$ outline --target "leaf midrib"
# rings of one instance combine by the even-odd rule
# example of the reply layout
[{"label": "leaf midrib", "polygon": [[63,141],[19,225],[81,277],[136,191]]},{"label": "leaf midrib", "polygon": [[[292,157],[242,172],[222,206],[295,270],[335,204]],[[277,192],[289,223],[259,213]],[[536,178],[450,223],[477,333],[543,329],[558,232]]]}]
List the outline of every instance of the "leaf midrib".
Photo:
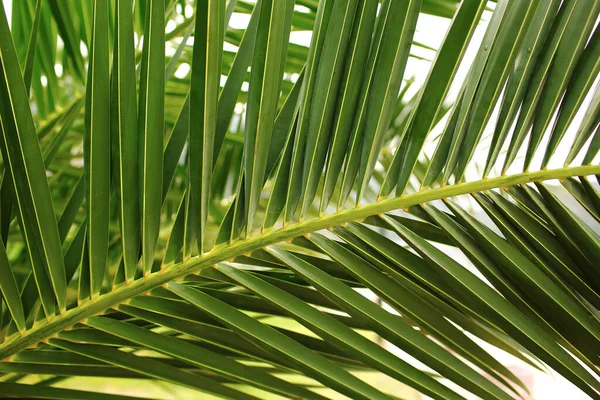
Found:
[{"label": "leaf midrib", "polygon": [[41,322],[21,336],[17,335],[0,347],[0,360],[5,361],[15,354],[46,339],[71,326],[82,321],[91,316],[100,314],[105,310],[127,302],[131,298],[206,267],[282,241],[330,227],[365,218],[370,216],[450,197],[515,185],[565,178],[575,176],[584,176],[600,174],[600,165],[585,165],[502,176],[430,189],[399,197],[381,199],[375,203],[288,225],[280,229],[270,230],[260,235],[237,241],[231,244],[221,244],[199,257],[195,257],[179,264],[170,266],[144,278],[117,287],[110,292],[88,301],[73,309],[64,312],[50,320]]}]

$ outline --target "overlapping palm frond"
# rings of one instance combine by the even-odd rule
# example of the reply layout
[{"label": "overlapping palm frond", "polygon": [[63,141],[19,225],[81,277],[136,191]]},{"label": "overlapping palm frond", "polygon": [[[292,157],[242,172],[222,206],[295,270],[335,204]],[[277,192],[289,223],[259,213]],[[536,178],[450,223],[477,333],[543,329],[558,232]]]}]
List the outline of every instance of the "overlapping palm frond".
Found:
[{"label": "overlapping palm frond", "polygon": [[[169,383],[220,398],[401,399],[407,387],[435,399],[526,399],[529,388],[489,350],[493,346],[542,371],[554,370],[592,398],[600,399],[600,168],[599,99],[600,45],[598,0],[228,0],[82,0],[26,0],[0,3],[0,99],[2,170],[0,193],[0,317],[0,396],[69,399],[124,398],[68,385],[76,377],[125,378],[130,382]],[[416,32],[428,29],[430,22],[449,26],[439,47],[423,43]],[[415,68],[429,68],[424,81],[411,76]],[[151,396],[156,392],[142,390],[133,394]]]}]

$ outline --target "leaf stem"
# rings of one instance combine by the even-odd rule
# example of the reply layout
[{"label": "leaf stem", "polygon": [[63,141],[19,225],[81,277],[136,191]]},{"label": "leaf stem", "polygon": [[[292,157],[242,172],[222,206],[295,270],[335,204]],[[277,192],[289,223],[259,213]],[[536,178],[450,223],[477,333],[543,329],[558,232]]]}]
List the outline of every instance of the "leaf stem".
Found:
[{"label": "leaf stem", "polygon": [[133,282],[116,287],[112,292],[101,295],[61,314],[48,321],[44,321],[35,325],[22,335],[15,335],[0,347],[0,360],[4,360],[17,353],[44,340],[73,325],[146,292],[176,279],[223,261],[280,242],[305,234],[390,211],[449,197],[528,183],[567,178],[573,176],[584,176],[600,174],[600,165],[586,165],[573,167],[522,173],[445,186],[440,188],[430,189],[399,197],[382,199],[375,203],[288,225],[280,229],[264,231],[261,235],[249,237],[231,244],[220,245],[199,257],[189,259],[182,263],[165,267],[160,271]]}]

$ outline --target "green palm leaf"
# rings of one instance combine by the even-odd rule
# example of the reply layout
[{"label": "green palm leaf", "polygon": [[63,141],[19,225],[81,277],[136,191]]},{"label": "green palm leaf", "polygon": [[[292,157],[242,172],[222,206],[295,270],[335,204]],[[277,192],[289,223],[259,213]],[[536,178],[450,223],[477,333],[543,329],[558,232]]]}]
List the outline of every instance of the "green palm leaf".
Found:
[{"label": "green palm leaf", "polygon": [[[0,257],[0,396],[8,398],[154,398],[198,396],[233,399],[354,398],[518,399],[537,394],[499,354],[508,353],[532,374],[558,373],[570,383],[570,389],[600,400],[600,201],[598,51],[599,0],[478,1],[474,0],[257,0],[92,0],[76,3],[51,0],[0,2],[0,114],[1,118]],[[433,46],[431,23],[447,27]]]}]

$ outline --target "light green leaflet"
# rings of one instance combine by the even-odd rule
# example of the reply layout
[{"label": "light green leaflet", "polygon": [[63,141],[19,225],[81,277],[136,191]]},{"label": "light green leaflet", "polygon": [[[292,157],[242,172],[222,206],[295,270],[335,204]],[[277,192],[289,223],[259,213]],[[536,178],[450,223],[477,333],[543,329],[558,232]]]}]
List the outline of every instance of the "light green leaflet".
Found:
[{"label": "light green leaflet", "polygon": [[165,5],[163,0],[148,0],[147,5],[144,47],[142,52],[138,122],[138,139],[142,141],[139,168],[141,186],[139,191],[141,212],[142,261],[144,274],[149,274],[153,265],[155,249],[160,227],[160,215],[162,200],[164,109],[165,32],[164,11]]},{"label": "light green leaflet", "polygon": [[589,283],[582,279],[582,273],[576,262],[572,259],[568,252],[563,249],[555,236],[545,228],[541,222],[537,220],[527,211],[494,192],[490,192],[489,197],[493,200],[496,207],[501,210],[503,215],[512,222],[529,241],[536,250],[542,254],[549,264],[552,269],[567,279],[572,286],[585,298],[592,304],[600,307],[600,297],[589,287]]},{"label": "light green leaflet", "polygon": [[28,93],[30,93],[32,76],[36,50],[38,33],[40,22],[41,16],[42,0],[36,0],[35,11],[33,24],[28,45],[26,59],[23,68],[23,77],[25,85],[27,89]]},{"label": "light green leaflet", "polygon": [[[586,6],[577,0],[569,0],[564,2],[553,22],[553,26],[546,39],[541,53],[530,78],[520,109],[516,124],[503,165],[502,171],[505,172],[515,160],[520,149],[531,127],[544,85],[548,73],[553,63],[554,57],[561,41],[568,27],[572,25],[578,14],[578,9],[580,15],[582,8]],[[576,26],[580,24],[575,23]]]},{"label": "light green leaflet", "polygon": [[566,28],[558,47],[540,95],[540,99],[531,131],[524,164],[525,171],[529,169],[536,151],[553,117],[555,110],[563,99],[564,92],[584,50],[584,46],[588,41],[592,30],[595,25],[600,8],[600,3],[593,1],[579,1],[572,19]]},{"label": "light green leaflet", "polygon": [[[432,130],[436,115],[439,113],[461,60],[482,13],[485,3],[477,0],[463,1],[450,27],[446,37],[452,37],[454,40],[447,40],[437,53],[433,65],[419,99],[427,99],[427,101],[420,101],[413,118],[408,135],[405,140],[401,142],[395,156],[403,158],[400,170],[400,175],[396,178],[395,176],[385,177],[393,182],[388,188],[389,191],[397,181],[397,193],[403,193],[414,168],[428,133]],[[390,192],[381,194],[386,196]]]},{"label": "light green leaflet", "polygon": [[3,99],[0,110],[2,134],[1,148],[4,162],[12,175],[23,235],[28,248],[33,271],[47,318],[54,315],[54,304],[56,300],[60,310],[64,310],[66,305],[66,285],[63,260],[53,204],[51,199],[42,156],[37,139],[34,123],[29,106],[27,92],[24,84],[9,28],[4,12],[4,5],[1,5],[0,27],[1,69],[3,78],[0,83],[0,95]]},{"label": "light green leaflet", "polygon": [[217,118],[218,96],[221,66],[222,43],[224,32],[224,21],[222,17],[225,6],[224,0],[209,0],[196,3],[196,26],[194,36],[194,41],[190,95],[189,146],[189,190],[193,227],[200,255],[203,253],[204,234],[208,215],[208,206],[213,165],[215,133]]},{"label": "light green leaflet", "polygon": [[[429,166],[426,171],[421,183],[421,189],[425,189],[430,187],[441,178],[442,172],[450,155],[450,149],[452,145],[455,130],[460,114],[460,105],[462,101],[462,97],[464,92],[464,88],[458,96],[454,106],[450,113],[448,120],[445,126],[444,130],[439,139],[434,153],[429,163]],[[391,184],[386,185],[389,181],[388,177],[389,173],[379,194],[384,195],[390,191]]]},{"label": "light green leaflet", "polygon": [[116,32],[113,59],[111,110],[111,122],[113,146],[114,150],[113,157],[114,177],[116,177],[119,196],[119,213],[123,250],[123,256],[126,281],[131,282],[134,278],[139,257],[139,250],[140,240],[139,236],[140,220],[139,206],[138,153],[136,94],[135,59],[133,28],[132,1],[127,0],[120,0],[116,11],[115,28]]},{"label": "light green leaflet", "polygon": [[[332,230],[349,245],[346,252],[338,246],[337,254],[345,260],[355,258],[349,251],[369,261],[347,263],[343,264],[351,267],[354,274],[364,283],[401,314],[406,316],[423,328],[431,335],[500,381],[506,386],[514,390],[501,374],[525,389],[524,384],[511,372],[446,319],[449,318],[468,330],[476,325],[463,315],[450,307],[411,279],[402,274],[386,254],[397,254],[399,246],[395,243],[362,224],[353,223],[347,228],[336,227]],[[389,229],[379,218],[379,226]],[[403,219],[403,222],[415,222],[415,220]],[[377,272],[372,266],[376,267],[381,273]],[[399,217],[390,215],[394,220]],[[350,253],[344,258],[343,253]],[[358,238],[362,234],[362,240]]]},{"label": "light green leaflet", "polygon": [[[443,374],[447,373],[448,377],[468,389],[483,396],[488,391],[499,398],[510,398],[495,386],[490,385],[479,377],[479,374],[447,355],[445,350],[416,332],[413,327],[383,309],[347,286],[321,271],[317,268],[283,251],[277,250],[272,250],[273,254],[284,261],[321,291],[338,303],[353,317],[363,321],[384,337],[402,348],[410,354],[426,363]],[[384,276],[369,273],[367,264],[363,264],[362,260],[334,242],[320,235],[316,234],[309,237],[312,241],[337,260],[345,265],[351,265],[352,271],[366,280],[377,279]],[[435,392],[435,384],[429,388]],[[411,369],[407,368],[407,376]],[[452,395],[445,392],[444,396]]]},{"label": "light green leaflet", "polygon": [[87,344],[56,338],[50,339],[52,345],[66,350],[92,358],[138,373],[202,391],[210,393],[214,393],[228,399],[253,400],[257,400],[256,397],[248,395],[207,378],[168,365],[163,362],[150,359],[147,357],[139,357],[134,354],[119,350],[113,347],[105,346],[97,344],[90,344],[91,340],[86,340]]},{"label": "light green leaflet", "polygon": [[[242,86],[247,76],[248,67],[250,66],[255,45],[262,0],[256,3],[249,22],[242,39],[239,44],[239,47],[234,60],[228,73],[227,80],[224,85],[219,96],[216,125],[214,149],[214,163],[216,163],[219,154],[229,127]],[[237,1],[231,0],[227,7],[232,3]]]},{"label": "light green leaflet", "polygon": [[5,245],[0,241],[0,288],[2,292],[3,299],[6,304],[15,323],[19,331],[22,332],[26,330],[25,319],[22,302],[20,296],[19,289],[17,286],[13,272],[6,254]]},{"label": "light green leaflet", "polygon": [[90,278],[90,293],[93,298],[99,294],[103,281],[107,263],[109,228],[110,172],[110,102],[108,28],[108,2],[104,0],[95,0],[94,5],[91,48],[90,52],[91,58],[86,90],[86,134],[84,138],[85,155],[86,199],[89,232],[88,239]]},{"label": "light green leaflet", "polygon": [[555,0],[538,7],[534,15],[516,60],[511,74],[508,79],[499,114],[492,139],[484,172],[484,177],[488,174],[496,162],[502,148],[510,132],[512,122],[517,114],[520,105],[527,90],[528,85],[544,47],[546,40],[555,20],[561,1]]},{"label": "light green leaflet", "polygon": [[[581,151],[585,143],[597,128],[600,121],[600,85],[597,85],[595,89],[590,103],[587,108],[573,144],[566,159],[565,164],[567,165],[572,163],[575,158]],[[592,142],[584,159],[584,164],[589,164],[593,160],[599,148],[598,146],[594,152],[594,142]]]},{"label": "light green leaflet", "polygon": [[320,181],[329,145],[333,118],[336,110],[336,97],[341,81],[341,75],[346,57],[346,53],[352,29],[352,24],[357,6],[357,0],[336,1],[332,10],[332,16],[328,24],[323,47],[323,54],[320,60],[315,80],[316,90],[312,99],[309,110],[308,132],[303,169],[303,181],[306,186],[300,206],[300,217],[304,217],[314,198]]},{"label": "light green leaflet", "polygon": [[387,396],[361,381],[338,366],[315,352],[307,351],[305,347],[270,327],[203,293],[180,284],[168,284],[169,289],[204,311],[209,313],[246,338],[256,343],[271,349],[291,361],[309,375],[333,388],[354,398],[366,399],[389,399]]},{"label": "light green leaflet", "polygon": [[[65,45],[66,50],[73,63],[76,75],[82,82],[84,78],[85,72],[84,63],[79,44],[80,38],[76,31],[76,28],[74,24],[75,20],[71,14],[73,11],[71,8],[75,3],[65,2],[58,0],[48,0],[49,5],[55,20],[62,39]],[[108,34],[104,39],[108,40]]]},{"label": "light green leaflet", "polygon": [[546,168],[551,157],[554,153],[581,106],[596,77],[600,71],[600,30],[596,30],[587,44],[573,72],[572,77],[567,86],[565,96],[561,103],[558,117],[554,124],[542,163],[542,167]]},{"label": "light green leaflet", "polygon": [[381,47],[377,55],[376,68],[372,77],[373,81],[370,89],[364,130],[358,177],[358,190],[356,200],[358,204],[367,187],[382,147],[385,133],[390,125],[409,54],[418,17],[423,0],[412,0],[407,2],[392,1],[389,13],[384,21],[378,21],[383,27]]},{"label": "light green leaflet", "polygon": [[281,171],[288,174],[287,185],[283,188],[286,192],[286,199],[283,212],[284,224],[292,221],[295,217],[296,210],[305,189],[303,182],[303,168],[310,113],[310,104],[315,88],[316,75],[325,39],[325,35],[335,0],[325,0],[318,3],[315,24],[308,55],[300,95],[300,104],[298,114],[298,119],[292,139],[287,146],[290,152],[291,161],[288,171]]},{"label": "light green leaflet", "polygon": [[523,254],[505,240],[458,207],[452,206],[454,212],[467,228],[473,237],[479,241],[481,247],[501,266],[520,282],[520,288],[530,295],[534,294],[540,298],[544,298],[544,308],[555,318],[563,320],[565,324],[571,326],[572,330],[576,330],[591,343],[597,342],[600,337],[600,329],[589,319],[589,315],[581,302],[575,299],[568,291],[565,286],[556,283]]},{"label": "light green leaflet", "polygon": [[577,179],[573,178],[569,178],[562,181],[562,184],[577,201],[582,205],[591,216],[598,221],[600,221],[600,215],[598,211],[600,208],[600,196],[598,195],[598,191],[593,185],[587,177],[580,177]]},{"label": "light green leaflet", "polygon": [[490,54],[484,69],[471,105],[467,124],[461,127],[465,130],[458,133],[464,136],[460,149],[455,172],[455,177],[458,182],[462,180],[467,165],[474,153],[476,146],[491,115],[495,104],[501,93],[504,83],[517,56],[520,46],[524,39],[536,9],[541,4],[548,3],[553,0],[515,0],[510,4],[494,42],[490,49]]},{"label": "light green leaflet", "polygon": [[[384,372],[394,378],[415,385],[425,393],[435,398],[460,399],[460,397],[420,371],[385,351],[375,344],[369,341],[340,322],[300,300],[294,296],[249,274],[225,264],[220,264],[215,268],[235,281],[253,291],[270,302],[276,304],[308,328],[326,340],[348,351],[353,351],[358,359]],[[370,395],[374,398],[384,398],[373,388]],[[281,259],[283,255],[276,250],[270,249],[271,252]]]},{"label": "light green leaflet", "polygon": [[555,342],[553,337],[488,285],[450,257],[393,220],[384,216],[384,218],[405,241],[426,260],[442,268],[447,272],[447,276],[459,283],[460,287],[476,294],[476,297],[470,297],[469,307],[476,313],[480,310],[489,314],[493,319],[493,324],[499,324],[510,335],[521,342],[525,341],[533,352],[549,365],[558,370],[591,396],[597,396],[595,391],[600,386],[597,381],[560,346]]},{"label": "light green leaflet", "polygon": [[[570,233],[553,212],[549,205],[545,203],[543,197],[529,186],[525,185],[520,187],[511,187],[510,190],[511,195],[526,207],[531,208],[539,215],[543,218],[548,227],[575,262],[578,270],[581,272],[586,271],[593,271],[597,272],[597,268],[594,263],[590,262],[588,253],[582,250],[576,240],[574,235]],[[597,287],[600,285],[600,277],[595,273],[585,273],[586,278]]]},{"label": "light green leaflet", "polygon": [[[520,310],[531,321],[540,326],[544,327],[546,332],[556,341],[583,360],[587,360],[585,356],[569,342],[550,324],[542,317],[543,311],[527,298],[527,293],[520,289],[521,285],[516,285],[512,283],[519,278],[514,273],[509,275],[510,267],[502,264],[502,259],[498,262],[490,257],[486,251],[478,246],[474,238],[468,232],[449,216],[431,207],[426,207],[428,212],[453,238],[459,247],[477,268],[486,278],[512,305]],[[483,318],[493,325],[502,326],[502,322],[498,321],[491,310],[480,309],[476,311]],[[464,220],[461,212],[454,213],[461,223],[469,227],[469,223]],[[455,211],[457,207],[448,201],[449,207]]]},{"label": "light green leaflet", "polygon": [[152,349],[199,367],[206,368],[220,375],[231,378],[240,383],[249,383],[269,391],[273,391],[285,395],[298,396],[304,398],[325,399],[309,391],[262,372],[257,368],[246,366],[234,360],[229,359],[219,354],[177,338],[159,334],[128,323],[96,317],[86,320],[88,325],[126,340],[136,343],[145,348]]},{"label": "light green leaflet", "polygon": [[259,26],[251,69],[246,117],[246,127],[244,147],[244,196],[246,213],[246,233],[251,232],[254,219],[264,181],[270,144],[277,110],[282,72],[282,58],[284,48],[287,16],[293,6],[292,0],[261,3]]},{"label": "light green leaflet", "polygon": [[336,107],[332,129],[330,146],[325,171],[324,185],[321,197],[320,212],[324,212],[333,194],[343,163],[351,135],[355,112],[363,82],[363,74],[369,52],[369,45],[374,28],[378,2],[374,0],[359,1],[355,15],[352,34],[347,52],[347,58],[344,68],[343,82],[340,83],[340,93],[341,99]]},{"label": "light green leaflet", "polygon": [[467,77],[462,86],[462,92],[460,97],[460,104],[455,104],[458,114],[451,130],[444,131],[444,136],[451,135],[451,142],[450,149],[446,150],[446,146],[441,147],[440,150],[448,151],[447,159],[443,176],[442,181],[447,183],[454,171],[461,153],[460,149],[464,136],[465,126],[468,122],[469,108],[475,97],[478,85],[484,71],[486,64],[491,52],[490,50],[498,33],[499,29],[511,2],[507,0],[499,0],[496,5],[487,27],[482,41],[479,46],[479,50],[471,66]]}]

